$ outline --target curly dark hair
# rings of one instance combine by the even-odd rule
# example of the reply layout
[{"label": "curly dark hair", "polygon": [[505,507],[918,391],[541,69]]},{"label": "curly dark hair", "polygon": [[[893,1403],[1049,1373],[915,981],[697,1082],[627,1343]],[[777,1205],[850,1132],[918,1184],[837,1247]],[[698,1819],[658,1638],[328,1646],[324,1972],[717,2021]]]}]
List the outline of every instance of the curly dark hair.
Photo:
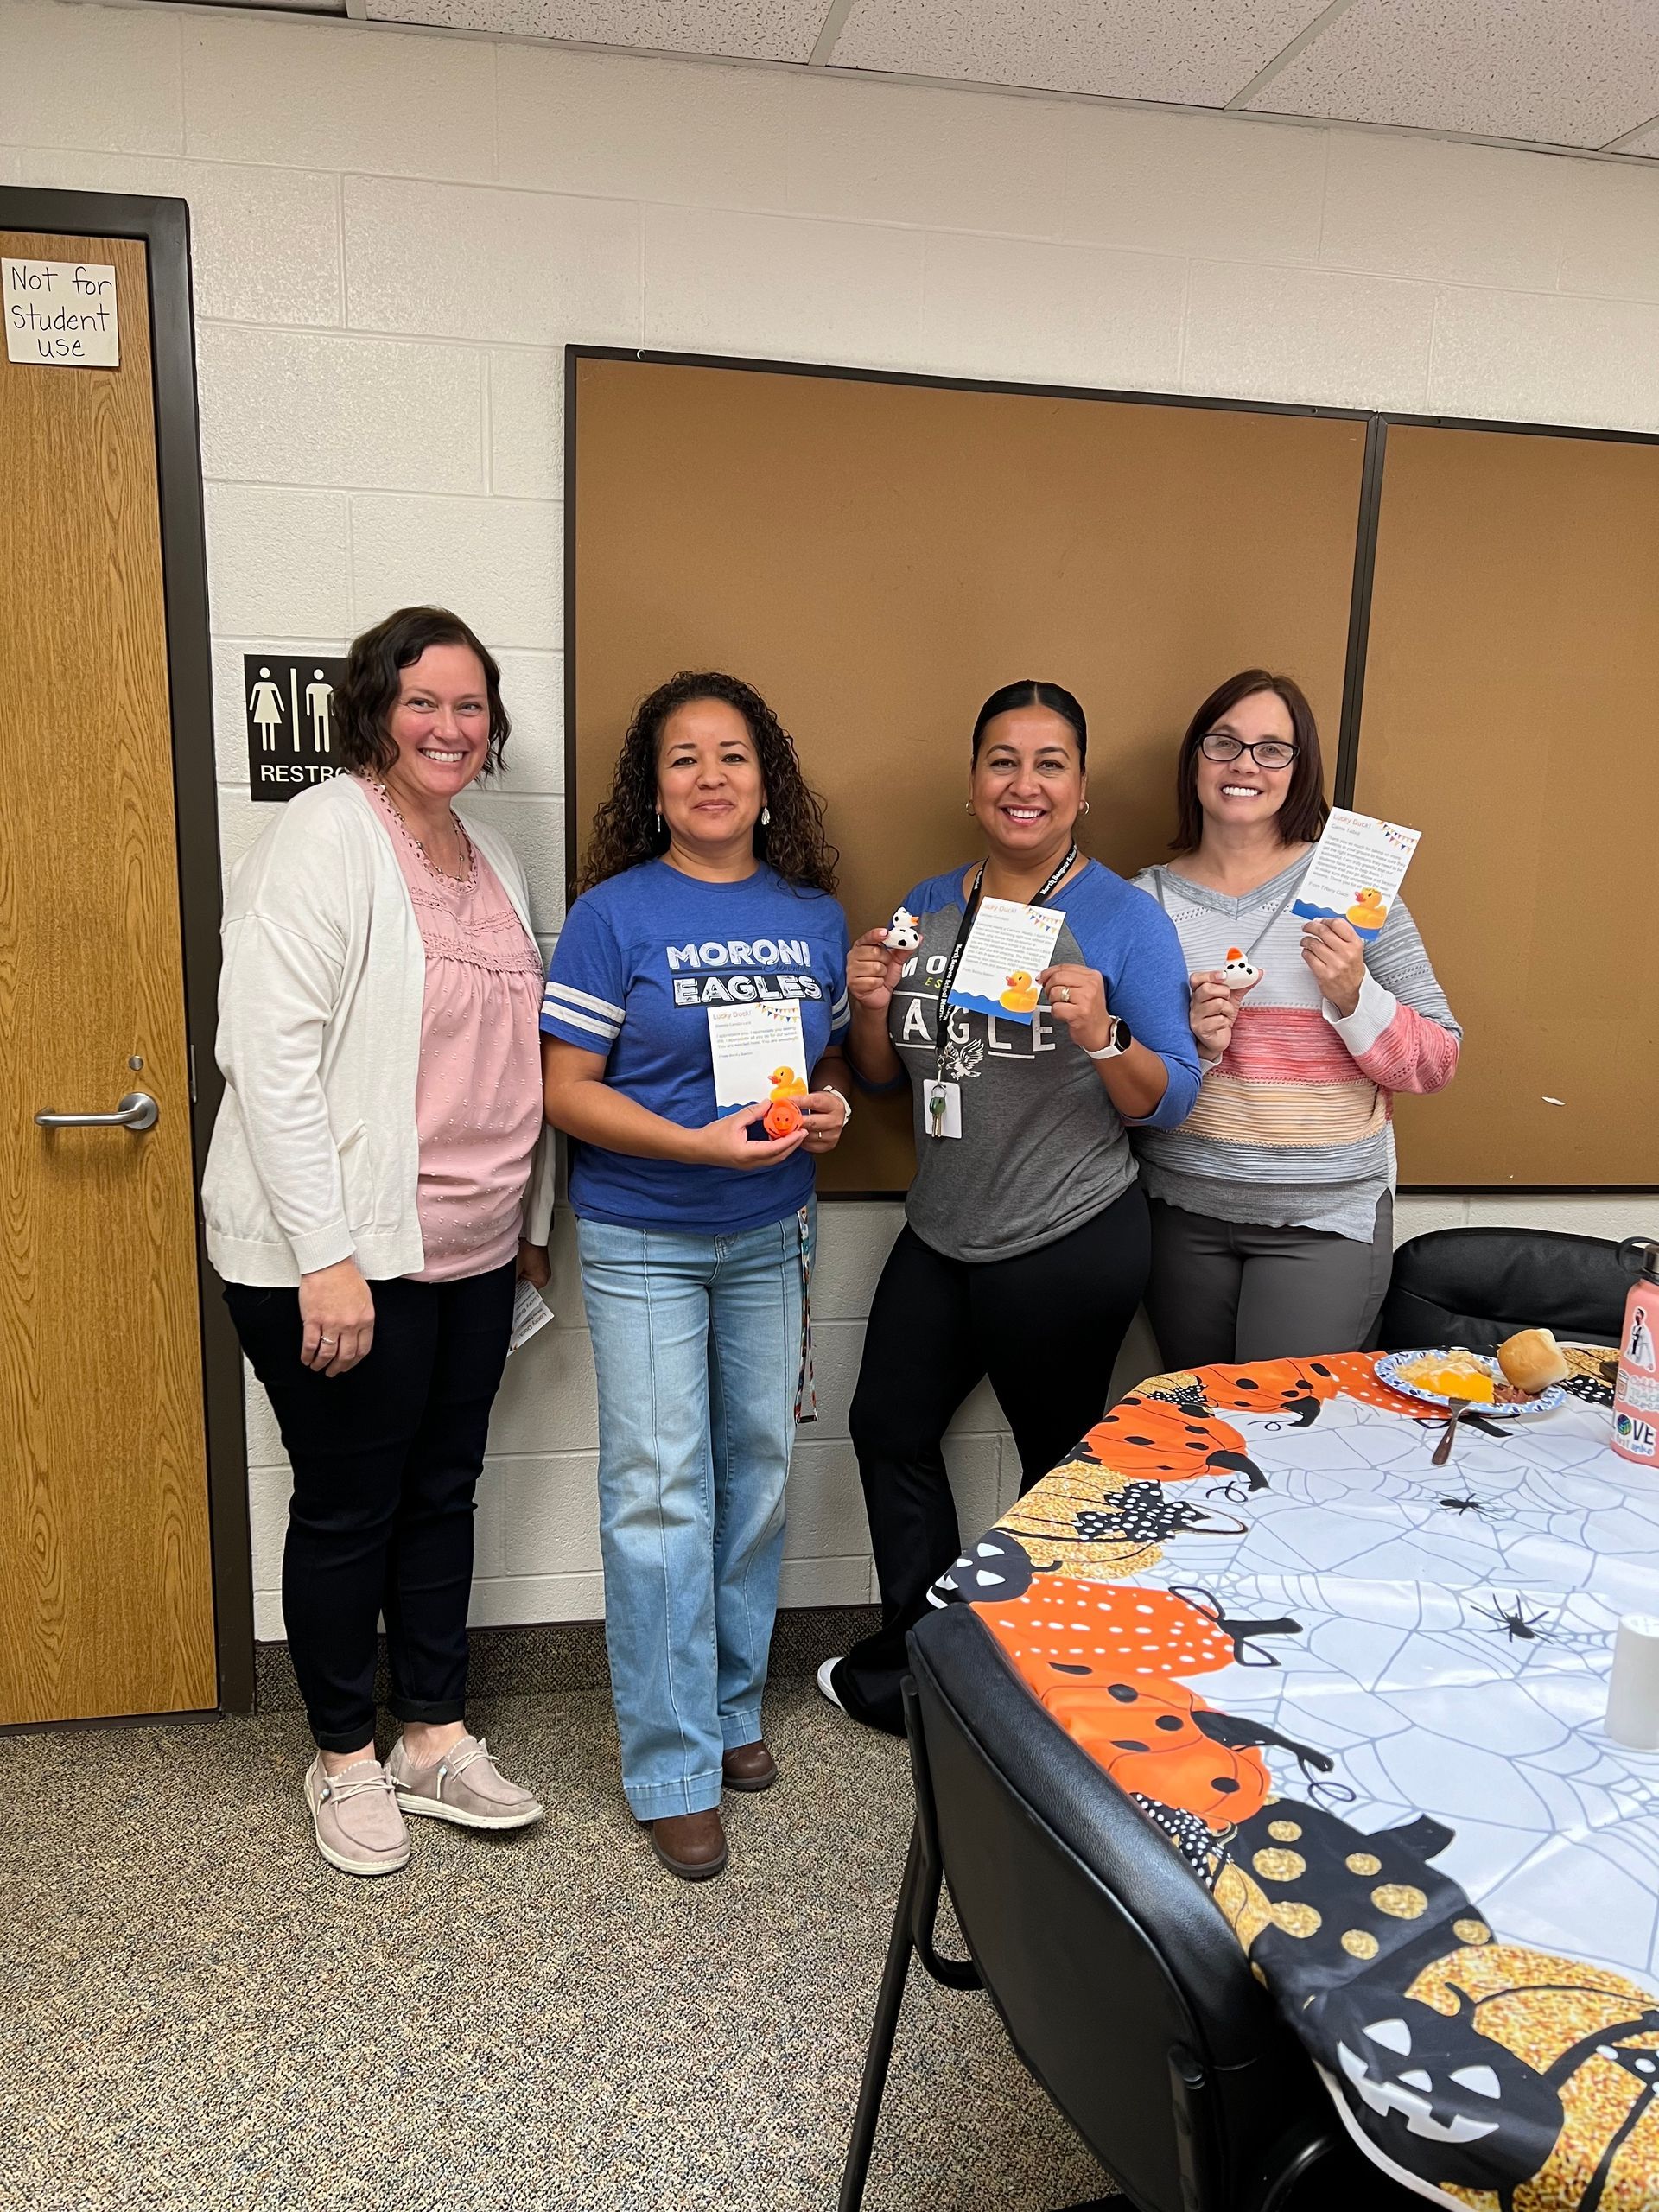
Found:
[{"label": "curly dark hair", "polygon": [[657,805],[658,749],[664,726],[676,709],[703,698],[725,702],[742,715],[756,748],[771,818],[768,827],[757,823],[753,835],[753,853],[788,881],[834,894],[839,852],[826,839],[823,804],[802,777],[793,741],[762,696],[750,684],[723,672],[685,671],[657,687],[638,703],[619,753],[610,793],[595,812],[589,844],[575,887],[577,894],[667,850],[667,833],[659,828]]},{"label": "curly dark hair", "polygon": [[383,775],[397,759],[397,747],[389,733],[389,716],[399,696],[401,671],[419,659],[430,645],[449,645],[468,648],[478,657],[486,678],[491,741],[482,775],[493,775],[499,767],[512,726],[501,696],[499,664],[471,628],[453,612],[432,606],[399,608],[354,639],[349,649],[346,673],[334,694],[333,710],[334,756],[346,770]]}]

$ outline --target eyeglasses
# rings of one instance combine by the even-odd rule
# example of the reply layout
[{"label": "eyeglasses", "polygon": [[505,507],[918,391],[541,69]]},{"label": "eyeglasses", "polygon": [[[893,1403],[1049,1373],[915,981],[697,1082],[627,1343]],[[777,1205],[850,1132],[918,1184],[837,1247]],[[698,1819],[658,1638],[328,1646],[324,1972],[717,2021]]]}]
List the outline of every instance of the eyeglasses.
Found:
[{"label": "eyeglasses", "polygon": [[1218,764],[1233,762],[1248,751],[1257,766],[1266,771],[1287,769],[1299,755],[1297,744],[1279,741],[1264,741],[1249,743],[1224,732],[1212,731],[1201,737],[1199,749],[1207,760]]}]

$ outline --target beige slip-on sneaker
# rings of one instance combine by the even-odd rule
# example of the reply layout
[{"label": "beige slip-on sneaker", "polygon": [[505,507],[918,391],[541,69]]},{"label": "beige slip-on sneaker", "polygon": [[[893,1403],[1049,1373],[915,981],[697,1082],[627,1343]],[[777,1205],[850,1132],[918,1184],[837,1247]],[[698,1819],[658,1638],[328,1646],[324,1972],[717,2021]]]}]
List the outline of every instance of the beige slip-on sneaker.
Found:
[{"label": "beige slip-on sneaker", "polygon": [[363,1877],[382,1876],[402,1869],[410,1855],[410,1839],[391,1781],[378,1760],[367,1756],[331,1776],[325,1770],[320,1753],[307,1771],[304,1783],[305,1799],[311,1813],[317,1847],[324,1860],[340,1871]]},{"label": "beige slip-on sneaker", "polygon": [[518,1829],[542,1819],[543,1806],[528,1791],[503,1776],[488,1751],[486,1741],[467,1733],[437,1759],[423,1766],[414,1764],[401,1736],[388,1758],[386,1768],[404,1814],[441,1819],[467,1828],[495,1831]]}]

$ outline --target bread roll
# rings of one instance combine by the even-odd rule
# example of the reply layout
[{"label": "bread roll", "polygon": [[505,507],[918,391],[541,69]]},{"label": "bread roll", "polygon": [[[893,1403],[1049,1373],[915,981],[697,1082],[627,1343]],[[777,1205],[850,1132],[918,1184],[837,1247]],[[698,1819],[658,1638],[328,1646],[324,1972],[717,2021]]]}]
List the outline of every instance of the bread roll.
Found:
[{"label": "bread roll", "polygon": [[1544,1327],[1520,1332],[1497,1346],[1496,1356],[1507,1380],[1516,1388],[1536,1395],[1550,1384],[1564,1381],[1568,1374],[1567,1363],[1551,1331]]}]

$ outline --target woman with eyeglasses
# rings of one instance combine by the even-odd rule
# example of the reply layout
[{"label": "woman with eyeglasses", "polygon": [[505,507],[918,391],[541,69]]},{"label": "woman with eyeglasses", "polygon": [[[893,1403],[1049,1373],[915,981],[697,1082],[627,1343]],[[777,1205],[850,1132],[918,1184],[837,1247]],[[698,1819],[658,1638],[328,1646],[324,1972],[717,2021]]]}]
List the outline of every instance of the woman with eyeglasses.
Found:
[{"label": "woman with eyeglasses", "polygon": [[1175,923],[1192,976],[1191,1022],[1204,1072],[1196,1108],[1178,1130],[1141,1126],[1134,1135],[1154,1226],[1147,1313],[1170,1368],[1355,1351],[1367,1343],[1387,1287],[1392,1258],[1393,1093],[1438,1091],[1456,1072],[1461,1036],[1406,905],[1395,899],[1381,932],[1367,941],[1345,919],[1303,921],[1291,909],[1327,814],[1318,728],[1305,694],[1292,678],[1255,668],[1230,677],[1201,704],[1188,727],[1178,757],[1176,859],[1136,877]]}]

